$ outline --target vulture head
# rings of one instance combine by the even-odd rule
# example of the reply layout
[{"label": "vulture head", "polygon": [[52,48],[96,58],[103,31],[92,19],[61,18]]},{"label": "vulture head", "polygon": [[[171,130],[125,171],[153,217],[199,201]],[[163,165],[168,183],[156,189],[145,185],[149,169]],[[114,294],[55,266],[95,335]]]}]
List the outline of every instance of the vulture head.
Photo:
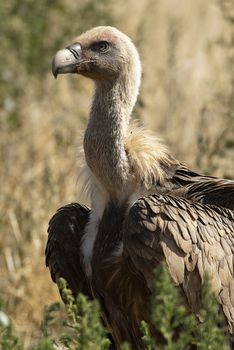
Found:
[{"label": "vulture head", "polygon": [[107,26],[99,26],[91,29],[74,39],[73,43],[65,48],[57,52],[53,60],[52,66],[52,70],[55,77],[59,74],[70,73],[76,73],[90,78],[96,81],[106,81],[115,80],[120,77],[134,75],[134,80],[140,82],[141,70],[141,66],[138,53],[135,47],[129,38],[124,34],[115,28]]}]

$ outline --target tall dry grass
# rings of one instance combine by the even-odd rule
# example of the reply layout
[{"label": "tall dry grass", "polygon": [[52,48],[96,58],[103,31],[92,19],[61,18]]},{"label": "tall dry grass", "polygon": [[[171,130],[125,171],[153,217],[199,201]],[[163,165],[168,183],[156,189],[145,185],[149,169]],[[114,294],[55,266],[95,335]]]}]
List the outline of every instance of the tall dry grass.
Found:
[{"label": "tall dry grass", "polygon": [[[50,72],[49,62],[52,57],[52,46],[56,50],[68,42],[82,30],[98,24],[113,24],[131,36],[139,49],[143,64],[143,78],[141,92],[134,115],[164,138],[175,156],[197,170],[219,176],[234,178],[234,64],[234,5],[232,1],[198,0],[143,0],[137,3],[131,0],[105,2],[88,0],[75,2],[68,0],[49,9],[47,0],[41,2],[45,9],[38,17],[49,16],[45,26],[39,26],[35,35],[31,39],[30,28],[22,23],[23,10],[21,5],[19,13],[9,10],[15,0],[3,5],[16,36],[9,35],[3,43],[4,54],[0,55],[1,62],[0,69],[1,80],[0,157],[0,297],[5,301],[8,314],[15,324],[18,332],[24,335],[26,348],[37,337],[38,327],[41,321],[43,306],[59,298],[57,290],[50,280],[49,274],[44,265],[44,253],[48,220],[57,208],[71,201],[84,201],[76,179],[78,135],[85,127],[93,85],[81,77],[64,76],[55,81]],[[17,38],[17,30],[21,33],[21,44],[27,46],[20,57],[21,45],[14,52],[11,45]],[[43,35],[42,46],[31,55],[35,37],[40,43]],[[34,3],[29,0],[24,0],[26,10]],[[26,45],[23,38],[29,38]]]}]

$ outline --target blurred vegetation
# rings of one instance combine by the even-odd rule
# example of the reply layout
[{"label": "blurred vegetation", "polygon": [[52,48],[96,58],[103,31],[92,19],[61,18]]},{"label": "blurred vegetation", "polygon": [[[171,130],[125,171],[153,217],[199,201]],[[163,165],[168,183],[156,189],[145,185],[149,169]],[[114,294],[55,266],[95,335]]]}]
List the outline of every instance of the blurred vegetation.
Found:
[{"label": "blurred vegetation", "polygon": [[69,43],[81,32],[95,25],[115,25],[131,37],[139,49],[143,65],[143,75],[141,93],[134,114],[163,137],[174,155],[198,171],[223,177],[234,178],[234,5],[232,0],[182,0],[175,5],[174,0],[144,0],[137,2],[130,0],[109,1],[105,0],[44,0],[37,2],[29,0],[0,1],[0,23],[1,39],[0,62],[0,208],[0,290],[7,312],[26,348],[40,337],[39,328],[43,305],[59,299],[57,289],[51,282],[44,264],[44,252],[48,220],[57,208],[71,201],[85,201],[76,182],[77,150],[78,135],[85,127],[91,96],[92,84],[81,77],[64,76],[55,82],[50,72],[51,61],[55,52]]},{"label": "blurred vegetation", "polygon": [[1,75],[1,88],[0,92],[1,100],[1,108],[5,108],[8,113],[9,121],[13,123],[13,126],[18,127],[20,123],[17,106],[20,102],[20,98],[25,92],[24,88],[25,84],[35,76],[37,77],[37,92],[43,94],[43,78],[50,70],[51,62],[51,58],[58,48],[63,46],[66,40],[70,40],[78,33],[98,23],[102,25],[108,24],[111,20],[108,9],[108,1],[78,1],[75,8],[64,1],[48,0],[44,0],[37,2],[30,0],[11,0],[7,2],[1,2],[0,7],[0,30],[4,39],[2,43],[2,49],[0,53]]},{"label": "blurred vegetation", "polygon": [[[178,293],[178,289],[175,288],[170,279],[166,266],[162,265],[156,272],[154,287],[155,293],[151,301],[152,314],[151,315],[151,326],[142,320],[142,333],[143,345],[142,350],[187,350],[191,349],[195,350],[226,350],[230,349],[229,344],[230,338],[225,339],[224,332],[220,325],[224,324],[223,318],[219,311],[217,302],[211,292],[208,280],[204,284],[202,295],[202,304],[201,313],[205,322],[198,324],[194,316],[188,313]],[[57,349],[84,350],[100,350],[111,349],[111,344],[106,330],[101,322],[98,301],[90,301],[82,294],[75,300],[65,281],[61,279],[61,288],[64,302],[65,300],[67,315],[63,316],[65,320],[62,326],[60,319],[62,306],[58,303],[54,303],[45,309],[43,322],[41,328],[41,334],[37,344],[29,348],[33,350],[53,350],[55,345]],[[23,349],[21,340],[15,333],[12,325],[5,326],[0,323],[0,343],[2,350],[19,350]],[[131,350],[130,344],[123,344],[120,350]],[[57,332],[55,337],[51,332],[57,325]]]},{"label": "blurred vegetation", "polygon": [[[162,264],[156,272],[154,284],[154,294],[151,303],[151,322],[153,326],[151,332],[148,325],[143,320],[142,325],[144,335],[143,339],[145,342],[147,350],[183,350],[188,349],[205,350],[209,349],[216,350],[228,350],[230,338],[225,338],[224,328],[220,325],[224,325],[224,320],[214,296],[211,291],[208,275],[205,279],[202,291],[201,302],[201,307],[200,314],[204,322],[199,324],[193,315],[189,313],[182,300],[178,290],[172,283],[166,267]],[[153,334],[157,334],[156,340]]]}]

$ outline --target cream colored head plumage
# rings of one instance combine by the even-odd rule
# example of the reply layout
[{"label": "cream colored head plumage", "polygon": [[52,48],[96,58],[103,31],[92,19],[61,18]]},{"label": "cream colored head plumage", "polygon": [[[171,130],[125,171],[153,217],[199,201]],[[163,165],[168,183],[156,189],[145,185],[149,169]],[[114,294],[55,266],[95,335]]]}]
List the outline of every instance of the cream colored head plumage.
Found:
[{"label": "cream colored head plumage", "polygon": [[70,45],[65,49],[59,51],[54,58],[53,63],[53,72],[55,76],[66,73],[75,73],[83,75],[92,79],[98,84],[99,83],[110,82],[114,80],[125,79],[131,79],[131,90],[132,103],[134,106],[141,81],[141,64],[137,49],[136,48],[128,36],[113,27],[107,26],[99,26],[87,31],[74,39],[74,43]]}]

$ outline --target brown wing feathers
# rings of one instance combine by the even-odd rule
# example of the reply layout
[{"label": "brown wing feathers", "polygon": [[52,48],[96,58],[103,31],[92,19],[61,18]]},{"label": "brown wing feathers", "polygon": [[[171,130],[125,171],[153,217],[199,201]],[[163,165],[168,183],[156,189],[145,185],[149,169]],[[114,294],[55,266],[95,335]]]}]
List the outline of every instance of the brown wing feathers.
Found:
[{"label": "brown wing feathers", "polygon": [[229,209],[234,210],[234,181],[230,180],[223,179],[219,179],[214,177],[201,175],[191,171],[181,164],[176,171],[172,179],[171,178],[171,182],[177,189],[173,193],[175,196],[187,198],[193,201],[201,202],[201,203],[214,205],[218,207],[224,207]]},{"label": "brown wing feathers", "polygon": [[226,209],[214,210],[213,206],[205,205],[198,203],[193,203],[185,199],[181,199],[169,196],[152,195],[137,201],[131,209],[125,224],[125,254],[131,258],[137,271],[141,272],[147,279],[149,286],[152,279],[152,274],[155,267],[164,257],[171,276],[176,285],[182,285],[191,308],[197,314],[200,306],[198,302],[201,284],[206,272],[211,278],[212,287],[232,328],[234,323],[233,263],[234,245],[234,213]]},{"label": "brown wing feathers", "polygon": [[49,223],[48,233],[49,235],[45,253],[46,257],[46,266],[49,266],[52,280],[58,284],[59,277],[64,277],[75,296],[79,291],[89,295],[90,295],[89,289],[86,280],[81,261],[80,249],[81,239],[83,235],[84,228],[87,223],[89,215],[89,209],[76,203],[73,203],[60,208],[52,218]]}]

